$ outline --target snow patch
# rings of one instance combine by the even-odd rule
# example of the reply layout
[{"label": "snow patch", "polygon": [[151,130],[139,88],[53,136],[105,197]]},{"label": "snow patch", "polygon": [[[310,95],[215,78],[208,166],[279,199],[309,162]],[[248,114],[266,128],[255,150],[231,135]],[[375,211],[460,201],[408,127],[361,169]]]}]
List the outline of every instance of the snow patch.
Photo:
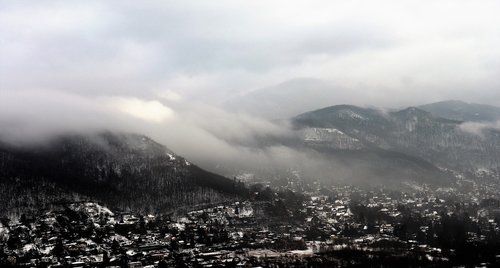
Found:
[{"label": "snow patch", "polygon": [[347,109],[348,110],[341,110],[339,113],[339,117],[342,118],[349,118],[359,120],[366,120],[366,118],[351,110]]},{"label": "snow patch", "polygon": [[174,160],[176,159],[175,156],[169,153],[166,153],[166,154],[172,162]]}]

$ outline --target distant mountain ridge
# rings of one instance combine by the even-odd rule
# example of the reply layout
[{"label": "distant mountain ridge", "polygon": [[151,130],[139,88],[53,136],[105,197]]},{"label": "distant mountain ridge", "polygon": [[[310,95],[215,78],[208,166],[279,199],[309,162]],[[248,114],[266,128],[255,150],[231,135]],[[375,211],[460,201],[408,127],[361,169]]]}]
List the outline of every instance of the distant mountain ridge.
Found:
[{"label": "distant mountain ridge", "polygon": [[222,106],[230,111],[247,113],[252,115],[269,119],[281,119],[288,118],[292,116],[318,107],[325,106],[337,100],[338,102],[338,95],[334,89],[339,89],[319,79],[305,78],[299,78],[286,81],[277,85],[253,91],[238,97],[227,100]]},{"label": "distant mountain ridge", "polygon": [[435,116],[449,119],[453,120],[464,121],[470,121],[479,122],[483,121],[492,122],[500,120],[500,108],[495,106],[473,103],[469,103],[461,101],[455,100],[448,100],[450,101],[445,101],[428,104],[417,107],[428,112],[429,112]]},{"label": "distant mountain ridge", "polygon": [[[357,143],[357,148],[365,148],[398,152],[411,156],[417,157],[441,167],[463,170],[478,168],[484,168],[497,170],[500,166],[500,138],[499,131],[492,129],[485,129],[481,136],[462,130],[460,121],[437,117],[431,113],[415,107],[411,107],[398,111],[387,111],[370,108],[364,108],[348,105],[337,105],[305,113],[292,118],[293,125],[298,129],[307,131],[311,129],[329,129],[333,133],[335,129],[342,134],[345,141],[348,137]],[[331,147],[333,137],[327,137],[313,142],[315,146]]]},{"label": "distant mountain ridge", "polygon": [[61,198],[90,198],[102,202],[111,207],[141,211],[169,212],[186,205],[214,202],[233,198],[245,194],[244,186],[224,177],[205,171],[171,152],[162,145],[145,136],[132,134],[118,134],[107,132],[94,135],[66,135],[53,139],[49,145],[34,147],[17,147],[5,145],[0,146],[0,198],[1,210],[5,211],[14,207],[39,206]]},{"label": "distant mountain ridge", "polygon": [[[328,106],[335,104],[348,103],[352,104],[356,102],[356,94],[352,94],[353,89],[349,89],[324,80],[312,78],[297,78],[282,82],[276,85],[254,90],[231,98],[222,103],[221,106],[229,111],[246,113],[252,115],[269,119],[280,119],[289,118],[305,112]],[[460,121],[488,121],[488,122],[500,120],[500,108],[495,106],[475,103],[471,103],[457,100],[445,100],[443,101],[422,105],[416,105],[417,108],[427,111],[437,117]],[[376,96],[376,101],[382,101],[385,99]],[[375,103],[362,102],[368,105]],[[351,90],[351,94],[345,93]]]},{"label": "distant mountain ridge", "polygon": [[[335,105],[307,112],[291,117],[290,121],[297,140],[286,139],[276,142],[277,146],[284,145],[307,155],[307,159],[314,159],[315,163],[298,163],[288,169],[300,172],[302,177],[327,182],[341,182],[363,184],[369,183],[391,185],[408,182],[421,182],[447,186],[461,176],[471,179],[487,174],[500,178],[500,132],[494,125],[490,125],[488,120],[494,121],[494,113],[484,111],[496,111],[496,107],[485,105],[478,105],[454,101],[446,101],[422,106],[404,108],[399,110],[373,107],[369,108],[352,105]],[[475,116],[472,124],[467,123],[468,117],[464,117],[463,111],[473,111]],[[274,172],[286,177],[294,175],[281,170],[277,172],[268,167],[270,175]],[[471,107],[475,109],[449,109],[454,105]],[[275,90],[280,93],[288,92],[285,84]],[[269,104],[279,102],[279,98],[273,95],[269,100]],[[258,90],[258,99],[263,99],[266,93]],[[293,93],[291,98],[298,101],[298,107],[304,107]],[[285,104],[291,99],[282,99]],[[482,115],[493,115],[488,117],[475,115]],[[442,111],[449,111],[445,115]],[[482,122],[477,125],[473,122]]]}]

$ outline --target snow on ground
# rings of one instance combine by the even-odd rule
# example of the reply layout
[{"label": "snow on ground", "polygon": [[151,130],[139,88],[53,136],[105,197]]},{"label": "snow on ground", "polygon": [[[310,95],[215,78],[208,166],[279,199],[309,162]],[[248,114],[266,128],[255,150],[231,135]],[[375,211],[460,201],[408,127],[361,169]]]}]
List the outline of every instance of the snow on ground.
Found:
[{"label": "snow on ground", "polygon": [[279,257],[280,255],[280,253],[276,251],[272,250],[264,249],[260,249],[256,250],[251,250],[248,252],[248,256],[260,258],[265,257],[263,258],[268,258]]},{"label": "snow on ground", "polygon": [[176,159],[175,156],[169,153],[166,153],[166,154],[172,162],[174,160]]},{"label": "snow on ground", "polygon": [[340,117],[343,118],[350,118],[354,119],[365,120],[365,118],[357,113],[351,110],[347,109],[339,112]]},{"label": "snow on ground", "polygon": [[313,248],[309,248],[305,250],[294,250],[287,252],[290,254],[295,255],[306,256],[310,256],[314,255],[314,253],[312,249]]}]

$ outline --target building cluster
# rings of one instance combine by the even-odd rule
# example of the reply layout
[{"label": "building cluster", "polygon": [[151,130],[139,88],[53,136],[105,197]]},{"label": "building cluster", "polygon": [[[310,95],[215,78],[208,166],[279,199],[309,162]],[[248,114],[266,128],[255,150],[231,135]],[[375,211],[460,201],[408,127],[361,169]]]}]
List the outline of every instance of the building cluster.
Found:
[{"label": "building cluster", "polygon": [[500,199],[491,192],[485,199],[483,190],[461,191],[454,189],[429,189],[425,187],[412,191],[392,191],[381,189],[365,190],[350,186],[321,187],[317,185],[304,195],[294,194],[292,190],[285,201],[280,194],[269,194],[269,199],[227,203],[213,207],[191,211],[183,215],[140,215],[124,212],[114,212],[94,202],[76,202],[56,204],[34,216],[22,216],[16,220],[2,219],[0,227],[0,267],[7,267],[198,267],[245,267],[264,266],[305,267],[309,265],[346,265],[381,260],[388,255],[396,263],[402,259],[413,258],[416,264],[439,263],[451,264],[460,263],[462,249],[469,252],[489,250],[488,256],[481,256],[477,259],[495,263],[500,256]]}]

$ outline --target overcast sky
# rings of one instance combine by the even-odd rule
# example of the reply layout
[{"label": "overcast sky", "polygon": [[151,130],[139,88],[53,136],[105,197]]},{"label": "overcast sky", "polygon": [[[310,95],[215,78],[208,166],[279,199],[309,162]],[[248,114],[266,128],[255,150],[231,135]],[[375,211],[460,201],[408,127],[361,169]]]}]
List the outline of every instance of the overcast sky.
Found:
[{"label": "overcast sky", "polygon": [[[337,102],[386,107],[398,107],[448,99],[454,99],[500,105],[500,1],[430,0],[332,1],[242,1],[234,0],[192,1],[10,1],[0,0],[0,122],[3,135],[36,135],[54,130],[134,126],[131,130],[158,134],[161,129],[168,129],[170,137],[189,137],[213,149],[228,141],[240,140],[239,133],[245,133],[245,143],[252,139],[252,133],[277,134],[283,130],[263,120],[240,114],[228,114],[216,107],[228,100],[243,96],[249,92],[289,84],[297,93],[304,81],[314,81],[325,91],[338,97]],[[187,151],[177,139],[171,146]],[[207,118],[217,118],[213,124],[206,124]],[[206,138],[191,137],[197,131]],[[307,95],[307,83],[303,88]]]},{"label": "overcast sky", "polygon": [[[387,95],[384,105],[397,104],[400,99],[408,100],[411,95],[424,102],[422,95],[431,100],[456,98],[499,104],[500,48],[500,1],[465,1],[461,0],[411,1],[234,1],[36,1],[1,1],[0,6],[1,91],[38,90],[54,90],[89,96],[134,96],[150,100],[161,97],[219,103],[240,93],[267,87],[297,78],[311,78],[324,80],[349,89],[365,92],[366,97],[356,93],[352,98],[365,103],[382,102],[373,95]],[[340,94],[350,96],[344,89]]]}]

